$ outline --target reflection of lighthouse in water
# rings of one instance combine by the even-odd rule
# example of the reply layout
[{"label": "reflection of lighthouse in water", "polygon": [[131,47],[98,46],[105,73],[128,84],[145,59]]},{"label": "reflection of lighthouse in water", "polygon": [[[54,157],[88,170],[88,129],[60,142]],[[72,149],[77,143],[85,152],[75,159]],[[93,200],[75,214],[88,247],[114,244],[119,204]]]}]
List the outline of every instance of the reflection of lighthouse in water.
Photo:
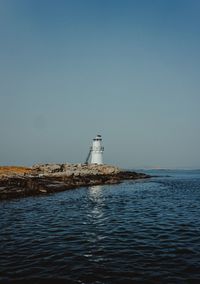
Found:
[{"label": "reflection of lighthouse in water", "polygon": [[97,135],[96,138],[93,139],[93,142],[91,150],[91,164],[103,164],[103,155],[104,147],[102,147],[102,140],[101,135]]},{"label": "reflection of lighthouse in water", "polygon": [[93,139],[93,142],[85,162],[87,165],[90,157],[91,155],[91,164],[103,164],[103,155],[104,147],[102,145],[102,140],[101,135],[97,135],[96,138]]}]

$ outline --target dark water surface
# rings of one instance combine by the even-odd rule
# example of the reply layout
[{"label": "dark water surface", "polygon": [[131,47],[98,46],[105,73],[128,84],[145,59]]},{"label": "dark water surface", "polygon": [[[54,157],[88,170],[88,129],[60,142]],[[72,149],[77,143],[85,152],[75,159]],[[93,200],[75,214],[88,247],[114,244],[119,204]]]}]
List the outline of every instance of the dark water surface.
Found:
[{"label": "dark water surface", "polygon": [[48,283],[49,279],[56,279],[58,283],[193,283],[200,283],[200,172],[170,172],[171,177],[162,176],[144,181],[132,182],[126,182],[119,185],[105,186],[98,186],[73,190],[41,197],[32,197],[4,202],[0,202],[0,283],[6,283],[17,279],[19,283]]}]

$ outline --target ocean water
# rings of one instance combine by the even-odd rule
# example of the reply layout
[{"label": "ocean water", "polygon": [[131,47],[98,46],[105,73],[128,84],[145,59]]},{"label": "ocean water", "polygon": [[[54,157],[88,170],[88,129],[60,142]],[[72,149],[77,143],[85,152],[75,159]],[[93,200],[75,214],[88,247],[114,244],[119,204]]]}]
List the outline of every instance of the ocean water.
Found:
[{"label": "ocean water", "polygon": [[57,283],[162,283],[200,283],[200,171],[187,171],[153,171],[152,173],[157,176],[148,180],[134,181],[126,181],[119,185],[99,186],[78,189],[40,197],[32,197],[0,202],[0,283],[48,283],[53,280]]}]

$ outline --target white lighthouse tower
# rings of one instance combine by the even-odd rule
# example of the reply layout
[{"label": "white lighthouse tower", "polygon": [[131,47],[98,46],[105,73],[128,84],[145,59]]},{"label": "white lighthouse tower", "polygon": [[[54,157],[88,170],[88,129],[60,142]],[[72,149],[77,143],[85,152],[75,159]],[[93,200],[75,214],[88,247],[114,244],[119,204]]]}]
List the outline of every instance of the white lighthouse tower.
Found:
[{"label": "white lighthouse tower", "polygon": [[91,149],[91,164],[103,164],[103,155],[104,147],[102,145],[102,139],[101,135],[97,135],[96,138],[93,139],[93,143]]},{"label": "white lighthouse tower", "polygon": [[103,155],[104,147],[102,145],[102,140],[101,135],[97,135],[96,138],[93,139],[93,142],[85,162],[85,164],[88,164],[88,162],[91,155],[91,164],[103,164]]}]

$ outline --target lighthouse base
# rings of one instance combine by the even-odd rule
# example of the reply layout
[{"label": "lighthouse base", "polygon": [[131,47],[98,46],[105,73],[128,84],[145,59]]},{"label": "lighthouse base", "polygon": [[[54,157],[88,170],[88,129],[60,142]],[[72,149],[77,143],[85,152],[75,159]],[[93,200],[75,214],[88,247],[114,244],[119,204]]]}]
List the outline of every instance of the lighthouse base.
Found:
[{"label": "lighthouse base", "polygon": [[96,164],[100,165],[103,164],[103,156],[101,152],[92,152],[91,163],[92,164]]}]

